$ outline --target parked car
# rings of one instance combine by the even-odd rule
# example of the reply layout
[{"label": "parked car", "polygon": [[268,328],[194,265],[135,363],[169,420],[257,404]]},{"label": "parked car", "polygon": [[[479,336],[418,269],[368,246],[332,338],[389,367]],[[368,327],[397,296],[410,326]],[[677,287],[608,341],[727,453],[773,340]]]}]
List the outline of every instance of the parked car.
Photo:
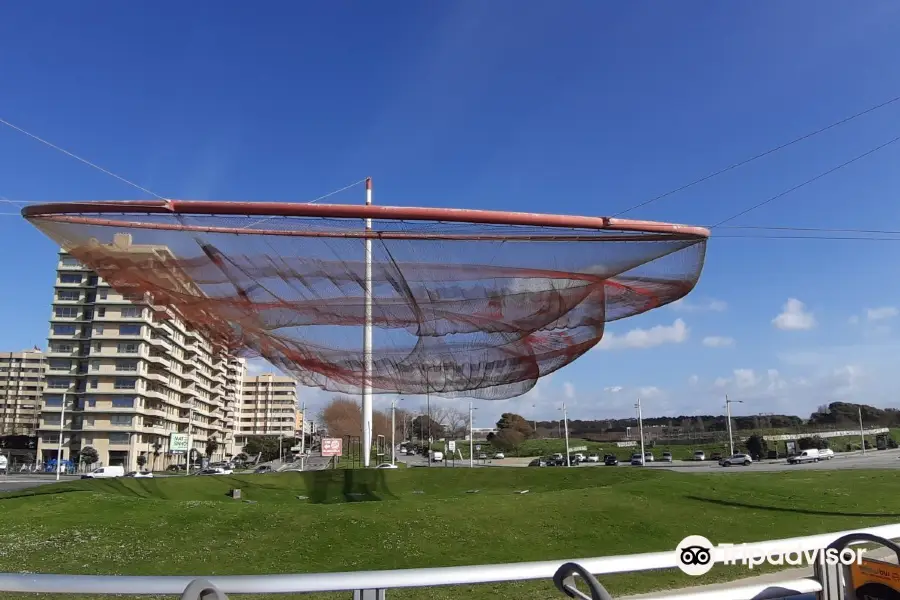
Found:
[{"label": "parked car", "polygon": [[378,465],[374,468],[381,469],[397,469],[400,468],[395,465],[396,464],[387,463],[383,463]]},{"label": "parked car", "polygon": [[412,456],[416,455],[416,450],[412,448],[408,449],[407,448],[406,455],[408,456]]},{"label": "parked car", "polygon": [[443,452],[438,451],[434,451],[431,458],[432,462],[443,462],[444,458]]},{"label": "parked car", "polygon": [[569,464],[575,466],[576,466],[582,462],[581,455],[577,454],[573,454],[569,455]]},{"label": "parked car", "polygon": [[153,478],[153,473],[149,471],[131,471],[133,472],[126,473],[124,477],[145,478]]},{"label": "parked car", "polygon": [[262,465],[257,467],[254,471],[255,474],[262,474],[274,472],[271,466],[269,465]]},{"label": "parked car", "polygon": [[651,452],[645,452],[644,456],[645,460],[645,462],[654,462],[655,460],[654,454]]},{"label": "parked car", "polygon": [[599,454],[593,453],[588,456],[587,457],[587,462],[597,463],[601,462],[601,458],[600,458]]},{"label": "parked car", "polygon": [[171,472],[177,472],[182,471],[184,470],[184,466],[179,464],[172,464],[174,465],[169,465],[166,469],[166,471]]},{"label": "parked car", "polygon": [[738,465],[748,466],[752,464],[752,458],[747,454],[739,453],[731,456],[721,461],[720,465],[724,467],[728,467]]},{"label": "parked car", "polygon": [[493,459],[498,459],[496,460],[505,459],[505,454],[501,452],[498,452],[493,455]]},{"label": "parked car", "polygon": [[571,455],[574,457],[580,462],[585,462],[587,458],[583,453],[579,452],[576,452]]},{"label": "parked car", "polygon": [[607,466],[617,466],[618,464],[618,460],[616,456],[611,454],[609,454],[604,457],[604,464]]},{"label": "parked car", "polygon": [[698,461],[705,461],[706,457],[705,452],[700,450],[696,450],[693,454],[693,460]]},{"label": "parked car", "polygon": [[533,467],[543,467],[547,466],[547,463],[541,458],[538,458],[531,460],[528,466]]},{"label": "parked car", "polygon": [[819,451],[819,456],[821,460],[831,460],[834,456],[834,451],[827,448]]},{"label": "parked car", "polygon": [[488,456],[485,452],[482,452],[478,454],[476,458],[479,460],[487,460]]},{"label": "parked car", "polygon": [[199,471],[197,475],[212,476],[229,475],[233,474],[233,470],[222,467],[209,467]]},{"label": "parked car", "polygon": [[716,452],[711,455],[710,460],[717,461],[717,462],[722,460],[724,456],[720,453]]},{"label": "parked car", "polygon": [[673,462],[673,456],[671,452],[663,452],[661,461],[666,462]]},{"label": "parked car", "polygon": [[639,453],[632,455],[631,459],[630,464],[634,466],[643,466],[645,463],[644,457]]}]

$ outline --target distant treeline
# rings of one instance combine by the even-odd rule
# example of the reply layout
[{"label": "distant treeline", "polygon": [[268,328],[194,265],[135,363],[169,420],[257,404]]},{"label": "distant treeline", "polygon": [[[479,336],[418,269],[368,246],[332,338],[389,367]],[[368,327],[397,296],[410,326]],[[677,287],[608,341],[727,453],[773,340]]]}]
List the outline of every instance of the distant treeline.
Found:
[{"label": "distant treeline", "polygon": [[[861,406],[863,422],[866,427],[900,427],[900,410],[891,408],[883,409],[872,406],[838,402],[823,405],[807,419],[791,415],[763,414],[748,416],[732,416],[732,426],[735,431],[755,431],[779,429],[854,429],[859,427],[859,410]],[[694,434],[727,431],[726,415],[715,415],[656,417],[644,415],[643,420],[645,429],[662,428],[673,434]],[[568,420],[569,435],[576,436],[623,433],[637,425],[637,417],[628,419]],[[561,424],[556,421],[536,421],[539,437],[547,437],[556,435]]]}]

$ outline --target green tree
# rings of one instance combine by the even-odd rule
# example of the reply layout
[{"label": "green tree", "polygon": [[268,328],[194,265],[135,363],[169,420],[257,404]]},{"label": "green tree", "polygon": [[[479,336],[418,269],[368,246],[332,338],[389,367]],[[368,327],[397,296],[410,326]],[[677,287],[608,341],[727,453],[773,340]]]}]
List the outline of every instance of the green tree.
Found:
[{"label": "green tree", "polygon": [[90,446],[87,446],[81,449],[80,456],[81,460],[87,465],[93,465],[99,461],[99,455],[98,451],[94,448]]},{"label": "green tree", "polygon": [[508,430],[515,431],[522,435],[525,440],[534,436],[534,428],[532,423],[516,413],[503,413],[498,421],[496,425],[499,431]]},{"label": "green tree", "polygon": [[490,444],[505,452],[515,452],[527,438],[519,431],[508,428],[499,431],[492,439]]},{"label": "green tree", "polygon": [[142,469],[146,465],[148,461],[148,457],[144,454],[142,453],[137,457],[136,461],[138,466]]},{"label": "green tree", "polygon": [[207,442],[205,448],[205,453],[208,458],[212,458],[212,457],[218,449],[219,445],[215,437],[211,437]]},{"label": "green tree", "polygon": [[761,435],[753,434],[746,441],[746,446],[750,455],[755,459],[760,458],[765,458],[767,455],[767,442]]}]

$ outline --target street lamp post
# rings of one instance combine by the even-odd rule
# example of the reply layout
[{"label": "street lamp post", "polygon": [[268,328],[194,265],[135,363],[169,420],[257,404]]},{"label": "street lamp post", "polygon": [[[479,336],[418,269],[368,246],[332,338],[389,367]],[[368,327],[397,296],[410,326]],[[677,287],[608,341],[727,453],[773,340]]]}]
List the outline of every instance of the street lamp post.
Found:
[{"label": "street lamp post", "polygon": [[728,433],[730,452],[730,456],[734,456],[734,449],[732,429],[732,422],[730,405],[734,403],[744,403],[740,400],[730,400],[727,395],[725,400],[726,406],[727,429]]},{"label": "street lamp post", "polygon": [[396,444],[395,440],[396,424],[396,406],[399,399],[393,399],[391,405],[391,442],[392,448],[391,457],[391,464],[395,464],[396,458]]},{"label": "street lamp post", "polygon": [[474,446],[473,423],[473,412],[475,409],[471,400],[469,403],[469,468],[474,468],[474,453]]},{"label": "street lamp post", "polygon": [[646,459],[643,428],[642,421],[642,407],[640,398],[639,397],[634,407],[637,409],[638,421],[640,443],[641,461],[641,466],[645,466]]},{"label": "street lamp post", "polygon": [[60,480],[62,464],[62,453],[64,433],[65,413],[68,393],[67,392],[63,392],[60,420],[60,428],[57,452],[57,458],[56,481]]},{"label": "street lamp post", "polygon": [[859,421],[861,441],[861,450],[863,455],[866,455],[865,440],[862,414],[861,409],[861,405],[858,406]]},{"label": "street lamp post", "polygon": [[565,440],[566,458],[566,466],[569,467],[571,466],[571,462],[569,448],[569,438],[567,418],[567,408],[565,403],[563,403],[562,407],[564,427]]}]

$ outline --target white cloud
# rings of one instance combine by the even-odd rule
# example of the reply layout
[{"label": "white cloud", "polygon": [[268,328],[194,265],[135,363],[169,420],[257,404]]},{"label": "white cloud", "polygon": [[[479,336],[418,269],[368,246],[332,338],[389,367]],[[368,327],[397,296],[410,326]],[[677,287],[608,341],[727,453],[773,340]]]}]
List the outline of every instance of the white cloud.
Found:
[{"label": "white cloud", "polygon": [[641,387],[637,390],[638,396],[643,399],[653,398],[661,396],[663,394],[662,390],[655,386],[644,386],[646,387]]},{"label": "white cloud", "polygon": [[693,386],[697,385],[699,381],[699,377],[696,374],[692,375],[688,378],[688,383],[692,386]]},{"label": "white cloud", "polygon": [[776,328],[783,330],[806,330],[811,329],[816,326],[816,321],[812,313],[807,311],[804,303],[795,298],[789,298],[783,308],[783,312],[773,319],[772,322]]},{"label": "white cloud", "polygon": [[695,303],[688,302],[685,298],[679,300],[670,304],[671,309],[682,312],[724,312],[727,308],[727,303],[723,301],[715,299],[708,299],[703,301],[699,301]]},{"label": "white cloud", "polygon": [[570,382],[567,381],[563,383],[563,388],[564,394],[567,399],[574,399],[575,395],[575,389],[574,385]]},{"label": "white cloud", "polygon": [[682,343],[688,339],[689,330],[685,323],[682,319],[676,319],[671,326],[658,325],[648,329],[634,329],[624,334],[605,333],[599,344],[595,348],[605,350],[628,348],[649,348],[670,343]]},{"label": "white cloud", "polygon": [[702,341],[703,345],[710,347],[717,348],[726,347],[730,347],[734,345],[734,339],[730,337],[720,336],[706,336]]},{"label": "white cloud", "polygon": [[898,315],[898,309],[892,306],[883,307],[871,309],[867,309],[866,314],[867,321],[877,321],[895,317]]},{"label": "white cloud", "polygon": [[603,391],[609,393],[616,393],[620,392],[624,389],[623,386],[609,386],[611,387],[607,387],[603,388]]}]

